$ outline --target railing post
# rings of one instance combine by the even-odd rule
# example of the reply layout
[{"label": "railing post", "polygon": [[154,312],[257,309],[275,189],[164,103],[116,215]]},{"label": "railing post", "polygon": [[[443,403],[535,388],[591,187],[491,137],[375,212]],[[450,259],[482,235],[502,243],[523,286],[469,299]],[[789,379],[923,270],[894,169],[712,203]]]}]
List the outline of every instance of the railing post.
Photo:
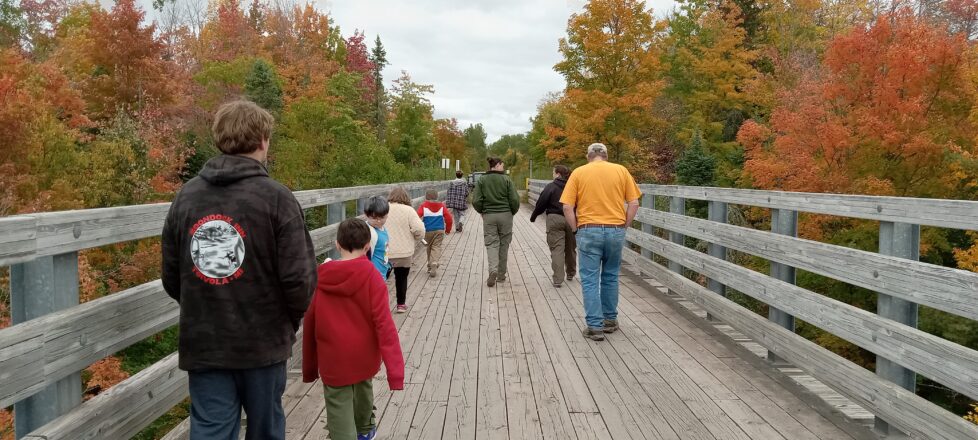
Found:
[{"label": "railing post", "polygon": [[364,215],[365,208],[369,199],[369,197],[362,197],[364,198],[359,198],[357,201],[357,207],[356,212],[358,217],[359,216]]},{"label": "railing post", "polygon": [[[798,215],[797,211],[782,209],[772,209],[772,214],[771,227],[772,233],[797,237],[797,229]],[[796,284],[796,272],[795,268],[781,263],[770,262],[770,273],[772,277],[792,284]],[[795,325],[794,316],[769,305],[769,320],[791,331],[795,331]],[[783,363],[784,361],[775,354],[769,351],[767,359],[773,363]]]},{"label": "railing post", "polygon": [[[641,202],[642,207],[654,210],[655,208],[655,194],[643,194]],[[648,223],[642,223],[641,231],[650,235],[654,234],[654,228],[652,224]],[[641,256],[652,261],[653,258],[653,253],[649,250],[643,247],[641,250]]]},{"label": "railing post", "polygon": [[[14,324],[25,322],[53,312],[79,305],[78,260],[76,251],[55,256],[40,257],[27,263],[13,265],[10,269],[11,315]],[[81,376],[79,372],[62,379],[14,405],[15,437],[19,439],[69,411],[82,402]]]},{"label": "railing post", "polygon": [[[330,225],[342,222],[346,217],[346,206],[345,202],[338,202],[327,205],[327,225]],[[329,257],[336,259],[340,257],[339,250],[334,247],[329,252]]]},{"label": "railing post", "polygon": [[[728,211],[727,203],[715,201],[708,201],[708,220],[720,223],[727,223]],[[727,251],[724,246],[714,243],[709,243],[709,247],[708,251],[710,256],[723,260],[727,260]],[[719,295],[726,296],[726,289],[724,285],[718,281],[712,279],[708,279],[708,288]],[[713,320],[713,318],[708,312],[707,317],[708,320]]]},{"label": "railing post", "polygon": [[[677,196],[672,196],[670,199],[670,212],[674,214],[685,215],[685,199]],[[674,231],[670,231],[669,234],[671,242],[684,246],[685,244],[685,238],[683,234]],[[681,275],[683,274],[683,268],[681,264],[674,261],[669,261],[669,269]]]},{"label": "railing post", "polygon": [[[920,226],[915,224],[888,222],[880,222],[879,243],[879,254],[887,255],[915,261],[919,260]],[[881,316],[914,328],[918,327],[918,304],[878,292],[877,313]],[[916,386],[916,375],[914,371],[905,368],[877,354],[876,370],[877,375],[910,391],[915,391]],[[892,427],[885,421],[877,417],[875,421],[875,429],[885,436],[900,433],[897,429]]]}]

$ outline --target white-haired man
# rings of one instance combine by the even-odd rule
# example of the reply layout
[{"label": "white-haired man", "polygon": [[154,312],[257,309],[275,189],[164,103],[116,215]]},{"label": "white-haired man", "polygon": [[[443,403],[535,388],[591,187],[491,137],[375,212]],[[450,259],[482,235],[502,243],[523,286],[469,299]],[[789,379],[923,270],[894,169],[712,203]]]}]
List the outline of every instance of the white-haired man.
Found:
[{"label": "white-haired man", "polygon": [[618,329],[617,310],[619,291],[619,276],[622,250],[624,245],[626,229],[632,222],[638,210],[641,193],[629,171],[623,166],[608,162],[608,150],[604,144],[594,143],[587,148],[587,156],[589,163],[574,170],[567,183],[560,200],[567,223],[576,234],[578,249],[578,273],[581,280],[586,323],[583,333],[586,338],[597,341],[604,340],[604,333],[612,333]]}]

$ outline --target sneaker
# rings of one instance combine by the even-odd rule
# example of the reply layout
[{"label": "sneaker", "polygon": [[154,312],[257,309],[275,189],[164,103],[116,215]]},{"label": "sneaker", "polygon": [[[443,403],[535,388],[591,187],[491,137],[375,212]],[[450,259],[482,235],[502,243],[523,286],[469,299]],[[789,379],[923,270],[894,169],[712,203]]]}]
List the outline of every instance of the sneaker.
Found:
[{"label": "sneaker", "polygon": [[490,272],[487,281],[487,287],[491,287],[495,286],[497,279],[497,274],[495,271],[491,271],[493,272]]},{"label": "sneaker", "polygon": [[433,267],[428,269],[430,270],[428,271],[430,279],[431,278],[433,278],[437,276],[437,267]]},{"label": "sneaker", "polygon": [[567,275],[566,279],[569,281],[573,280],[575,276],[576,275],[571,274],[569,275]]},{"label": "sneaker", "polygon": [[363,434],[358,434],[357,436],[357,440],[371,440],[375,439],[377,431],[377,427],[373,427],[370,432]]},{"label": "sneaker", "polygon": [[456,229],[456,232],[461,232],[463,231],[463,227],[462,226],[458,226]]},{"label": "sneaker", "polygon": [[607,319],[603,321],[604,327],[603,331],[605,332],[603,333],[612,333],[618,330],[619,326],[617,320],[607,320]]},{"label": "sneaker", "polygon": [[408,310],[407,306],[405,305],[397,305],[396,308],[396,313],[402,314],[407,312]]},{"label": "sneaker", "polygon": [[498,282],[502,282],[506,280],[506,274],[502,273],[497,276],[497,280]]},{"label": "sneaker", "polygon": [[562,287],[562,282],[554,282],[553,285],[555,288],[559,288]]},{"label": "sneaker", "polygon": [[584,337],[591,340],[596,341],[603,341],[605,338],[603,329],[597,328],[585,327],[582,332]]}]

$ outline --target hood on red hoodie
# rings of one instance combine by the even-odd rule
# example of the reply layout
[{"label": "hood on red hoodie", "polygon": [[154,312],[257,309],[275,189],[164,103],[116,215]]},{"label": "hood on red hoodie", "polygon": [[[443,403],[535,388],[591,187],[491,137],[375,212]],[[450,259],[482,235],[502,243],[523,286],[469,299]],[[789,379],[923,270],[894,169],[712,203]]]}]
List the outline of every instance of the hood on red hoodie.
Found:
[{"label": "hood on red hoodie", "polygon": [[372,263],[365,255],[351,260],[332,260],[323,264],[318,267],[318,291],[328,295],[341,296],[351,296],[365,287],[370,281],[370,277],[378,274]]}]

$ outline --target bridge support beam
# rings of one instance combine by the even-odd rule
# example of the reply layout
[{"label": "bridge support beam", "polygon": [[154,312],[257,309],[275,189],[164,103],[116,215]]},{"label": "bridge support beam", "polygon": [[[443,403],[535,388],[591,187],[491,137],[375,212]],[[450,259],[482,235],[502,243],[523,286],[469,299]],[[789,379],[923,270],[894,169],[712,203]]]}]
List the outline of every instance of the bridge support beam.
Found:
[{"label": "bridge support beam", "polygon": [[[674,196],[670,198],[670,212],[679,215],[686,215],[685,202],[684,198]],[[669,231],[669,237],[671,242],[684,246],[685,244],[685,238],[683,234],[673,231]],[[673,272],[683,275],[683,268],[680,263],[673,261],[669,261],[669,269]],[[674,294],[676,292],[670,292]]]},{"label": "bridge support beam", "polygon": [[[48,314],[79,305],[78,261],[76,251],[62,255],[41,257],[27,263],[17,264],[10,267],[11,315],[14,324],[25,322]],[[69,411],[82,402],[81,376],[79,372],[64,378],[14,405],[15,437],[19,439]]]},{"label": "bridge support beam", "polygon": [[364,211],[366,206],[369,199],[368,197],[364,197],[357,200],[357,208],[356,212],[358,216],[364,215]]},{"label": "bridge support beam", "polygon": [[[879,237],[879,254],[897,257],[915,261],[919,260],[920,226],[914,224],[887,222],[881,222]],[[878,293],[877,313],[881,316],[914,328],[918,327],[918,304],[881,293]],[[910,391],[915,391],[916,385],[916,375],[914,371],[905,368],[881,356],[877,356],[876,369],[877,375]],[[885,421],[877,417],[875,421],[875,429],[884,436],[902,434],[898,430]]]},{"label": "bridge support beam", "polygon": [[[642,207],[654,210],[655,208],[655,194],[645,194],[642,196],[641,203]],[[654,232],[654,226],[648,223],[642,223],[641,230],[645,233],[652,235]],[[652,261],[653,257],[653,253],[649,250],[643,247],[641,251],[641,256]]]},{"label": "bridge support beam", "polygon": [[[797,211],[782,209],[772,209],[772,215],[771,228],[773,233],[797,237],[797,231],[798,215]],[[792,284],[796,284],[796,272],[795,268],[781,263],[770,262],[770,273],[772,277]],[[788,330],[795,332],[795,327],[794,316],[774,307],[769,307],[769,320]],[[772,352],[768,351],[768,361],[777,364],[782,364],[786,362]]]},{"label": "bridge support beam", "polygon": [[[720,223],[727,223],[728,211],[727,203],[714,201],[708,201],[708,220]],[[708,252],[710,256],[723,260],[727,260],[727,250],[724,246],[710,242]],[[718,281],[712,279],[708,279],[708,289],[720,295],[726,296],[726,287]],[[715,320],[713,316],[708,313],[707,320]]]},{"label": "bridge support beam", "polygon": [[[342,222],[346,217],[346,202],[339,202],[327,205],[327,224],[330,225]],[[329,257],[335,259],[340,258],[339,250],[334,248],[329,251]]]}]

